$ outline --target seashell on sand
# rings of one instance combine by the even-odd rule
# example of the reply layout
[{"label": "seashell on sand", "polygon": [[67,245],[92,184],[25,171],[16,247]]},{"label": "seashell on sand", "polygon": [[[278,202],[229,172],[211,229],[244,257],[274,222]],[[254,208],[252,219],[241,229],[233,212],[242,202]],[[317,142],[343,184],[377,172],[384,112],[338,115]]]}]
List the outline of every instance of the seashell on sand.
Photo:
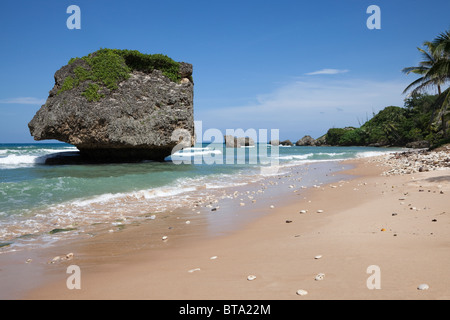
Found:
[{"label": "seashell on sand", "polygon": [[248,281],[252,281],[256,279],[256,276],[254,275],[249,275],[247,278]]},{"label": "seashell on sand", "polygon": [[429,285],[425,284],[420,284],[422,285],[419,285],[417,289],[421,291],[426,290],[430,289],[429,288]]},{"label": "seashell on sand", "polygon": [[322,258],[322,255],[317,255],[313,258],[317,260]]},{"label": "seashell on sand", "polygon": [[300,296],[305,296],[309,293],[305,290],[301,289],[299,290],[297,290],[296,294]]},{"label": "seashell on sand", "polygon": [[315,279],[316,281],[320,281],[324,279],[325,275],[326,274],[320,273],[316,275]]}]

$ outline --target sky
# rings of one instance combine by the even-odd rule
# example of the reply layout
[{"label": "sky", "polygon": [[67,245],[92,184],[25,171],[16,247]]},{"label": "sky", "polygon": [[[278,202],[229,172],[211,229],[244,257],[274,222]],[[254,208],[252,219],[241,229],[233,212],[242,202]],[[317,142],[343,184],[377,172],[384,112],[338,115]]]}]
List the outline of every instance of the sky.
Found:
[{"label": "sky", "polygon": [[[54,84],[54,73],[74,57],[82,57],[101,48],[131,49],[150,54],[162,53],[178,61],[192,63],[194,68],[194,116],[196,121],[202,121],[202,132],[196,132],[199,138],[206,129],[217,129],[225,134],[227,129],[279,129],[280,139],[295,141],[307,134],[317,138],[333,127],[359,126],[383,108],[391,105],[402,106],[406,96],[401,93],[416,77],[401,73],[402,68],[417,65],[421,58],[417,48],[450,28],[450,1],[446,0],[319,0],[315,1],[293,0],[192,0],[177,1],[130,0],[124,1],[98,0],[1,0],[0,8],[0,143],[33,143],[27,124],[45,101]],[[81,11],[81,29],[68,29],[66,21],[72,15],[66,11],[70,5],[77,5]],[[380,8],[380,29],[369,29],[366,22],[373,14],[367,10],[373,4]]]}]

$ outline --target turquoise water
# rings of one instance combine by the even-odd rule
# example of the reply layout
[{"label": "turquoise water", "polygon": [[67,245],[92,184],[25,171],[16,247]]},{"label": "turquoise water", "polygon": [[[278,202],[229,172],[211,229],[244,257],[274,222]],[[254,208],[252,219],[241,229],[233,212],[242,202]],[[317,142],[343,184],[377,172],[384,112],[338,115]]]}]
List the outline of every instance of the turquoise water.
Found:
[{"label": "turquoise water", "polygon": [[266,175],[276,174],[282,171],[284,167],[318,161],[333,161],[345,159],[370,156],[394,151],[390,149],[351,147],[285,147],[275,148],[265,145],[259,145],[254,148],[226,149],[222,144],[210,145],[204,144],[184,151],[163,162],[147,162],[127,164],[83,165],[45,165],[45,159],[60,152],[72,152],[77,151],[75,147],[65,144],[0,144],[0,242],[10,241],[22,236],[47,233],[52,229],[70,226],[90,225],[120,218],[127,215],[168,210],[173,207],[181,207],[194,196],[201,197],[209,190],[241,185],[261,179]]}]

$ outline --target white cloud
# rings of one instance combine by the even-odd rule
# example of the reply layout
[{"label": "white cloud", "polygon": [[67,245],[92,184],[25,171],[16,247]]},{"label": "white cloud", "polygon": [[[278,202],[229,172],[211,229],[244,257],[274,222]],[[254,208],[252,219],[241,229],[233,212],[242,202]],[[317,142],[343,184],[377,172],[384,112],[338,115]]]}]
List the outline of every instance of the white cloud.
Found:
[{"label": "white cloud", "polygon": [[371,114],[391,105],[402,106],[405,96],[401,94],[408,84],[397,81],[378,81],[358,79],[346,80],[318,80],[304,77],[281,86],[266,94],[262,94],[254,98],[256,102],[245,105],[203,109],[199,107],[196,112],[196,120],[202,120],[205,128],[231,129],[240,128],[246,129],[253,128],[280,129],[280,137],[292,139],[299,139],[307,134],[318,137],[323,134],[331,127],[358,126],[373,116]]},{"label": "white cloud", "polygon": [[0,99],[0,104],[18,104],[37,105],[41,105],[45,104],[46,100],[32,97],[16,97],[18,98]]},{"label": "white cloud", "polygon": [[349,72],[349,70],[333,69],[323,69],[321,70],[315,71],[313,72],[307,73],[304,75],[332,75],[345,73]]}]

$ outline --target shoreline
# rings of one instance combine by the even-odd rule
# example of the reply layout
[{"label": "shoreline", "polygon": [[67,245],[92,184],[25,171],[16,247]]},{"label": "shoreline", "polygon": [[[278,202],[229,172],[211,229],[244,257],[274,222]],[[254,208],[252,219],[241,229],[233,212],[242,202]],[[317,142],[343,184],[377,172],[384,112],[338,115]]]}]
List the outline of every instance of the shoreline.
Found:
[{"label": "shoreline", "polygon": [[[266,177],[265,181],[257,179],[246,184],[210,190],[207,197],[201,201],[195,200],[191,206],[160,213],[156,219],[142,223],[127,224],[120,228],[103,227],[103,232],[98,232],[91,237],[84,234],[67,238],[64,237],[50,245],[46,244],[42,249],[34,244],[30,248],[24,247],[18,251],[7,251],[0,255],[4,271],[0,276],[4,288],[11,288],[0,293],[0,299],[8,299],[21,298],[27,295],[20,292],[44,285],[54,279],[67,279],[65,268],[72,263],[80,263],[84,265],[104,265],[117,258],[138,254],[141,251],[150,254],[169,249],[182,243],[196,243],[226,236],[234,233],[263,216],[274,211],[268,207],[273,203],[273,198],[277,198],[279,193],[292,192],[307,192],[306,187],[291,189],[292,185],[278,188],[279,180],[291,176],[290,171],[296,171],[297,177],[288,179],[290,183],[305,184],[311,187],[320,179],[336,180],[335,174],[340,175],[339,170],[344,169],[337,160],[328,162],[319,162],[283,167],[283,173]],[[65,261],[64,256],[69,253],[74,253],[75,259]],[[320,174],[309,172],[313,169],[325,173],[323,178],[319,178]],[[167,234],[170,239],[166,242],[160,239]],[[55,262],[51,261],[58,256],[63,258]],[[24,261],[32,261],[25,266]]]},{"label": "shoreline", "polygon": [[[147,236],[161,237],[148,231],[138,234],[131,228],[116,235],[124,246],[137,246],[127,252],[113,247],[119,243],[108,235],[78,244],[72,260],[53,265],[41,266],[46,285],[37,285],[20,296],[26,299],[143,299],[166,300],[267,299],[271,300],[324,299],[450,299],[449,282],[445,267],[450,261],[448,251],[450,218],[444,213],[449,201],[437,191],[450,192],[449,183],[446,178],[439,181],[440,191],[434,180],[428,183],[430,192],[412,192],[418,187],[410,184],[436,177],[449,176],[449,171],[422,172],[411,183],[411,176],[382,177],[383,168],[366,159],[345,161],[356,167],[336,175],[352,174],[353,178],[302,191],[300,197],[291,191],[276,200],[271,199],[276,208],[266,208],[267,212],[252,219],[236,231],[228,231],[214,238],[203,237],[198,234],[177,238],[176,232],[172,233],[167,241],[157,241],[158,246],[139,248],[139,243]],[[399,199],[406,191],[410,202],[430,201],[422,207],[436,210],[437,221],[432,223],[427,210],[427,216],[406,214],[413,212],[407,204],[399,206]],[[80,265],[82,271],[82,290],[68,290],[65,282],[68,276],[65,271],[69,264]],[[371,265],[379,265],[382,272],[382,290],[367,290],[367,268]],[[426,292],[418,292],[416,286],[427,282],[431,288]],[[326,276],[323,281],[314,281],[315,274],[324,272]],[[303,298],[295,294],[300,288],[310,293]],[[249,274],[257,276],[253,282],[246,279]],[[285,187],[292,177],[283,177]],[[384,208],[384,212],[378,214],[374,208]],[[433,261],[428,273],[426,266],[428,261]],[[239,209],[251,211],[250,205]],[[300,210],[308,210],[307,214],[299,214]],[[417,232],[419,224],[425,231]],[[400,211],[393,217],[393,210]],[[322,255],[321,259],[313,259],[318,255]]]}]

